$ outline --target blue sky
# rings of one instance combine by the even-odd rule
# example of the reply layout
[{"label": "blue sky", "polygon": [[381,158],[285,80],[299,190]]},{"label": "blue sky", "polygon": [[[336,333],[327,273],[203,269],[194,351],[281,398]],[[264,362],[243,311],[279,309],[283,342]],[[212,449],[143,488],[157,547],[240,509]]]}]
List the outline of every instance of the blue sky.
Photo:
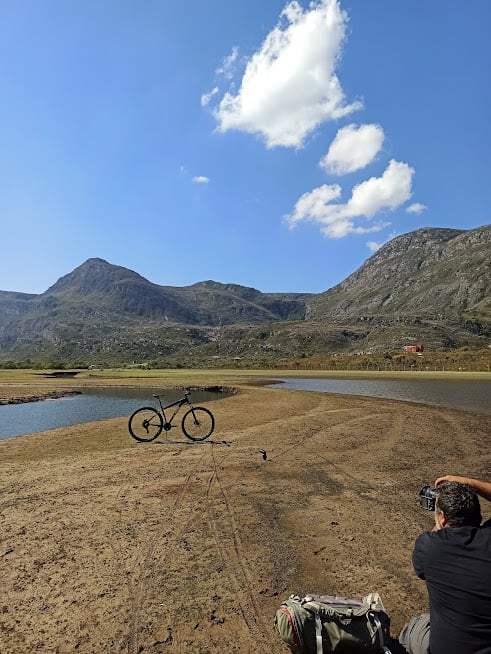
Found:
[{"label": "blue sky", "polygon": [[344,279],[391,237],[425,226],[470,229],[489,223],[491,142],[490,135],[491,2],[360,0],[318,0],[312,3],[269,0],[189,0],[185,2],[110,0],[2,0],[0,7],[0,209],[1,233],[0,290],[39,293],[92,256],[129,268],[161,285],[183,286],[208,279],[254,287],[265,292],[323,292]]}]

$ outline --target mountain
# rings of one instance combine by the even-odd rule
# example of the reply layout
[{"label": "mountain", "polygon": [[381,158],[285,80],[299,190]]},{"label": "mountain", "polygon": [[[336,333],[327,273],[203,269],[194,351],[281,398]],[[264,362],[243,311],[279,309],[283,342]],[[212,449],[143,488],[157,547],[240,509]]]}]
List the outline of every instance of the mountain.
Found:
[{"label": "mountain", "polygon": [[208,281],[181,288],[156,285],[135,272],[123,267],[113,265],[99,258],[89,260],[59,280],[40,296],[0,291],[0,356],[4,358],[21,356],[35,360],[46,357],[61,359],[86,357],[94,354],[113,353],[119,361],[129,352],[129,358],[152,355],[152,351],[167,352],[180,344],[186,345],[190,339],[181,333],[181,325],[211,329],[238,323],[257,324],[268,321],[301,320],[305,318],[307,294],[284,293],[267,294],[251,288]]},{"label": "mountain", "polygon": [[130,318],[162,319],[171,322],[200,325],[232,324],[238,322],[259,322],[267,320],[303,319],[305,315],[305,303],[294,294],[264,294],[254,289],[239,286],[208,281],[181,288],[161,286],[154,284],[138,274],[123,267],[112,265],[102,259],[93,258],[87,261],[71,273],[62,277],[37,300],[50,308],[63,307],[64,312],[68,307],[72,313],[88,315],[91,311]]},{"label": "mountain", "polygon": [[381,248],[356,271],[337,286],[321,294],[313,303],[312,316],[321,316],[400,315],[451,316],[475,310],[479,313],[479,304],[485,312],[491,298],[491,224],[471,231],[423,228],[396,238]]},{"label": "mountain", "polygon": [[206,281],[183,287],[159,286],[133,271],[97,258],[90,259],[65,276],[40,295],[0,291],[0,359],[90,363],[108,362],[114,364],[150,359],[168,365],[197,365],[221,358],[243,358],[251,362],[359,351],[387,351],[415,341],[424,342],[429,348],[488,345],[491,333],[491,224],[474,230],[423,228],[398,237],[386,244],[340,284],[320,294],[266,293],[239,285]]}]

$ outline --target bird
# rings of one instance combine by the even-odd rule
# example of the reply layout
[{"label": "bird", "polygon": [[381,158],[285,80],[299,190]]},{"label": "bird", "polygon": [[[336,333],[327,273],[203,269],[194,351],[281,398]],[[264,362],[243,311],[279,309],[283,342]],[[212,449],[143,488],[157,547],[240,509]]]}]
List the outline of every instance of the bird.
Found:
[{"label": "bird", "polygon": [[267,454],[265,450],[262,449],[258,451],[262,454],[262,456],[263,460],[267,460]]}]

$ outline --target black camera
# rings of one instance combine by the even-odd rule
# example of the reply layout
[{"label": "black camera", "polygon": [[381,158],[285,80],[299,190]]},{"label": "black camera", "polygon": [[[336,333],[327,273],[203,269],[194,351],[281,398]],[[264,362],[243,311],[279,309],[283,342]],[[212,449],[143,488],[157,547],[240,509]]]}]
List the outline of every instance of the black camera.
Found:
[{"label": "black camera", "polygon": [[419,493],[420,508],[430,511],[435,511],[435,502],[437,494],[437,489],[431,487],[427,485],[422,487]]}]

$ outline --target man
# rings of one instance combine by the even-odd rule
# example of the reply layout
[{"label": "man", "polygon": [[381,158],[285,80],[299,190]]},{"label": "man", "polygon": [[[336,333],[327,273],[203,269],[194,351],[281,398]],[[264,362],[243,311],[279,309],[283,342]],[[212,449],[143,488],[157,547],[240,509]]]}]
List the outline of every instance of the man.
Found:
[{"label": "man", "polygon": [[491,529],[487,523],[481,526],[481,514],[478,494],[491,502],[491,484],[468,478],[452,476],[446,476],[436,479],[435,526],[432,532],[425,532],[417,538],[413,553],[413,564],[416,574],[426,582],[429,597],[430,613],[415,617],[404,627],[398,640],[410,654],[491,654]]}]

